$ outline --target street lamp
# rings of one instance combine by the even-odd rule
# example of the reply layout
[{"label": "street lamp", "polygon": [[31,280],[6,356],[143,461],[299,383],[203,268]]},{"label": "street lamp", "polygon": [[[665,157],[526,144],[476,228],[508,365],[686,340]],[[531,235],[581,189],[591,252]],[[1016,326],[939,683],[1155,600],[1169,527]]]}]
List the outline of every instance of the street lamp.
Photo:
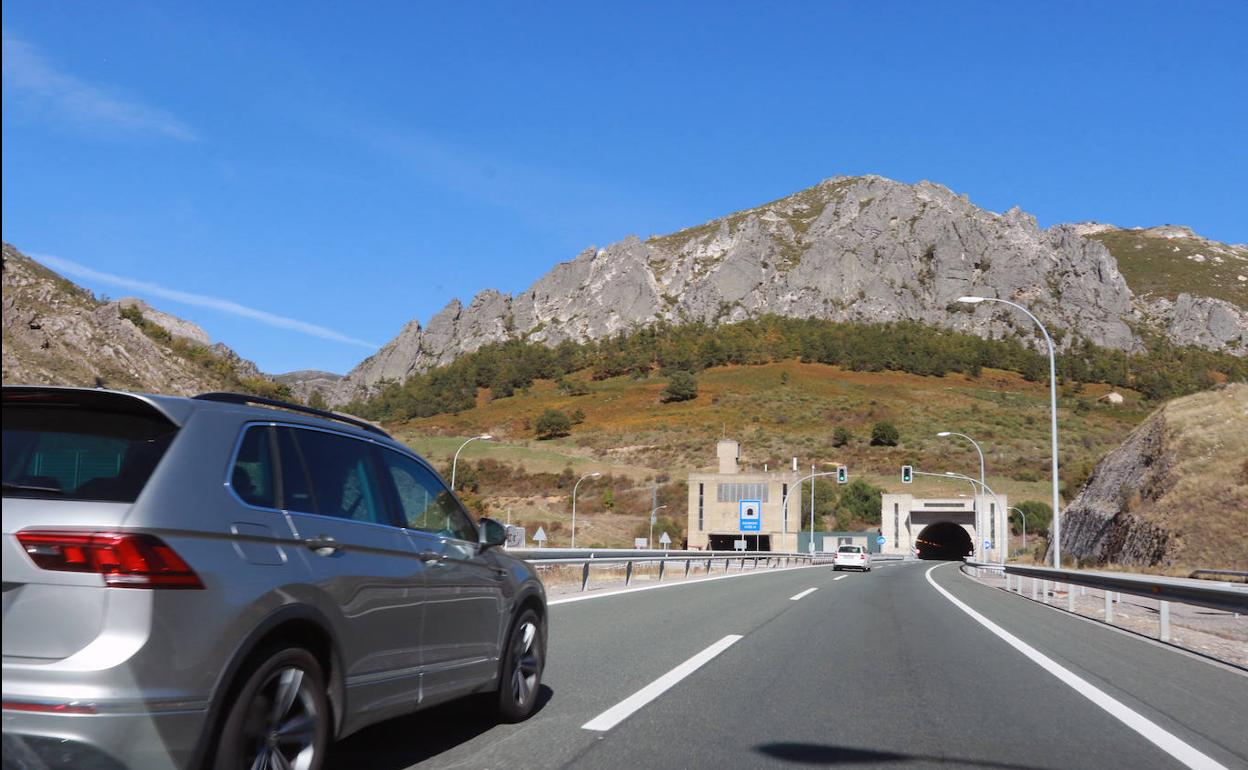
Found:
[{"label": "street lamp", "polygon": [[[824,476],[836,475],[837,471],[830,471],[826,472],[814,472],[797,480],[793,486],[800,490],[804,482],[809,479],[813,480],[814,478]],[[810,541],[808,545],[808,551],[813,553],[814,549],[814,541],[813,514],[812,519]],[[791,486],[782,499],[782,511],[787,510],[787,500],[793,489]]]},{"label": "street lamp", "polygon": [[601,476],[601,472],[593,472],[580,478],[574,486],[572,497],[572,520],[571,547],[575,549],[576,504],[577,489],[580,483],[589,478],[597,478]]},{"label": "street lamp", "polygon": [[[970,482],[974,488],[977,482],[971,477],[949,471],[946,471],[944,475],[948,477],[962,479]],[[993,490],[985,484],[982,484],[983,492],[983,496],[991,495],[997,503],[999,499]],[[1001,555],[1001,562],[1005,564],[1004,549],[997,548]],[[978,530],[977,534],[982,543],[983,534],[983,530]]]},{"label": "street lamp", "polygon": [[[985,477],[985,468],[984,457],[982,449],[978,443],[968,435],[961,433],[946,431],[942,431],[937,434],[938,437],[945,437],[954,436],[963,438],[969,441],[975,448],[979,456],[980,466],[980,484],[984,487]],[[982,514],[984,506],[984,502],[981,498],[977,506],[977,514]]]},{"label": "street lamp", "polygon": [[1020,509],[1016,507],[1011,507],[1008,509],[1019,513],[1022,524],[1022,548],[1026,550],[1026,514]]},{"label": "street lamp", "polygon": [[470,442],[477,440],[490,440],[493,438],[491,434],[482,434],[470,438],[461,444],[454,455],[452,471],[451,488],[454,492],[457,467],[457,461],[460,453]]},{"label": "street lamp", "polygon": [[957,301],[964,304],[977,304],[983,302],[995,302],[1005,304],[1020,310],[1033,320],[1042,332],[1048,347],[1050,375],[1051,446],[1052,504],[1053,513],[1052,528],[1053,568],[1061,568],[1060,548],[1058,448],[1055,359],[1055,351],[1053,341],[1043,324],[1029,311],[1021,305],[1007,300],[974,296],[962,296]]},{"label": "street lamp", "polygon": [[669,507],[666,505],[661,505],[653,509],[650,515],[649,527],[649,536],[647,542],[647,548],[652,550],[653,542],[653,528],[656,521],[656,517],[657,511]]}]

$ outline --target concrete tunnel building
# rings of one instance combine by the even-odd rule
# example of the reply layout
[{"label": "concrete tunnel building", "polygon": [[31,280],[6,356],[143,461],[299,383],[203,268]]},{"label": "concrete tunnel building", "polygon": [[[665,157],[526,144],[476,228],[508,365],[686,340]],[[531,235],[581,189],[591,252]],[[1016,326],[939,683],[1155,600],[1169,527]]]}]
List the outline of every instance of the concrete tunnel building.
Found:
[{"label": "concrete tunnel building", "polygon": [[[739,442],[725,438],[716,444],[717,472],[691,472],[688,479],[687,547],[702,550],[733,550],[734,541],[745,539],[749,550],[798,552],[806,549],[811,535],[803,527],[797,481],[808,474],[804,471],[751,471],[742,469]],[[908,494],[883,494],[878,528],[886,543],[869,542],[871,552],[932,558],[959,559],[972,552],[976,540],[974,499],[969,497],[925,499]],[[998,548],[1008,548],[1008,499],[1001,495],[986,498],[985,537],[991,544],[984,557],[991,560],[1000,558]],[[741,501],[759,501],[759,531],[741,532]],[[859,541],[846,538],[863,533],[814,533],[818,550],[829,550],[838,543]],[[781,505],[792,489],[786,512]],[[830,477],[823,477],[821,481],[835,483]]]}]

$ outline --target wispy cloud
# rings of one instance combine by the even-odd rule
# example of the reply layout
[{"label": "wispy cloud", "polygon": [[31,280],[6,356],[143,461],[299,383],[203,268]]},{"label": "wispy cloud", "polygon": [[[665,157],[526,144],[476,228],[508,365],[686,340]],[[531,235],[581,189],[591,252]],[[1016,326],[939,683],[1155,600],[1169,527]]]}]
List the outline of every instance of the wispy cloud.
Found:
[{"label": "wispy cloud", "polygon": [[33,258],[47,266],[62,273],[89,281],[122,287],[145,296],[158,297],[172,301],[213,310],[253,320],[263,324],[327,340],[377,350],[377,345],[363,340],[357,339],[325,327],[289,318],[239,304],[230,300],[172,289],[149,282],[99,271],[71,260],[44,254],[31,254]]},{"label": "wispy cloud", "polygon": [[3,33],[3,87],[5,96],[18,95],[26,99],[31,105],[61,120],[87,126],[106,126],[125,130],[156,133],[179,141],[196,141],[196,135],[186,124],[167,112],[115,93],[60,70],[42,56],[34,46],[12,35],[6,29]]}]

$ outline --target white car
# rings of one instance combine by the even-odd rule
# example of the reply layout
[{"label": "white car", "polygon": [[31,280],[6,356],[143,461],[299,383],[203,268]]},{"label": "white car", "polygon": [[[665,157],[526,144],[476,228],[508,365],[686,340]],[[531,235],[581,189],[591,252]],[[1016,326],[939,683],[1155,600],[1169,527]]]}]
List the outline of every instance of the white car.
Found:
[{"label": "white car", "polygon": [[870,572],[870,557],[865,548],[861,546],[851,545],[841,545],[833,555],[833,565],[834,571],[851,568]]}]

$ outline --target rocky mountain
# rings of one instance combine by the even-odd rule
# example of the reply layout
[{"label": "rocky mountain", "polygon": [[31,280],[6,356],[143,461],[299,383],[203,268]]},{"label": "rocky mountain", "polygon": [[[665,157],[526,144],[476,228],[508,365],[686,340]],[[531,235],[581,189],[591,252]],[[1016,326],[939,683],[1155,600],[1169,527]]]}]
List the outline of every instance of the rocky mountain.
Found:
[{"label": "rocky mountain", "polygon": [[1032,216],[1015,207],[1001,215],[980,208],[944,187],[926,182],[910,185],[874,176],[831,179],[794,195],[665,236],[631,237],[602,249],[592,248],[559,265],[518,296],[483,290],[466,306],[455,299],[423,326],[413,319],[376,354],[358,365],[328,394],[331,405],[370,395],[385,380],[397,381],[490,343],[518,338],[547,343],[596,339],[656,321],[734,321],[763,314],[859,321],[914,320],[983,335],[1032,334],[1027,320],[1001,305],[957,306],[950,302],[963,294],[981,294],[1023,301],[1052,329],[1072,331],[1104,347],[1139,349],[1142,329],[1152,329],[1176,342],[1242,354],[1248,353],[1248,311],[1243,303],[1185,292],[1169,295],[1133,291],[1106,242],[1106,232],[1085,224],[1040,228]]},{"label": "rocky mountain", "polygon": [[105,302],[7,245],[3,244],[3,383],[12,384],[97,385],[150,392],[184,395],[223,389],[276,393],[275,384],[224,344],[214,344],[199,326],[155,309],[134,298]]},{"label": "rocky mountain", "polygon": [[292,397],[299,401],[315,406],[324,406],[327,402],[327,397],[334,389],[343,376],[335,373],[317,370],[299,370],[273,376],[274,381],[289,387]]},{"label": "rocky mountain", "polygon": [[1081,492],[1070,502],[1062,516],[1062,554],[1088,563],[1169,568],[1216,568],[1248,570],[1248,552],[1243,535],[1248,526],[1248,385],[1237,384],[1169,401],[1130,434],[1126,441],[1098,464]]}]

